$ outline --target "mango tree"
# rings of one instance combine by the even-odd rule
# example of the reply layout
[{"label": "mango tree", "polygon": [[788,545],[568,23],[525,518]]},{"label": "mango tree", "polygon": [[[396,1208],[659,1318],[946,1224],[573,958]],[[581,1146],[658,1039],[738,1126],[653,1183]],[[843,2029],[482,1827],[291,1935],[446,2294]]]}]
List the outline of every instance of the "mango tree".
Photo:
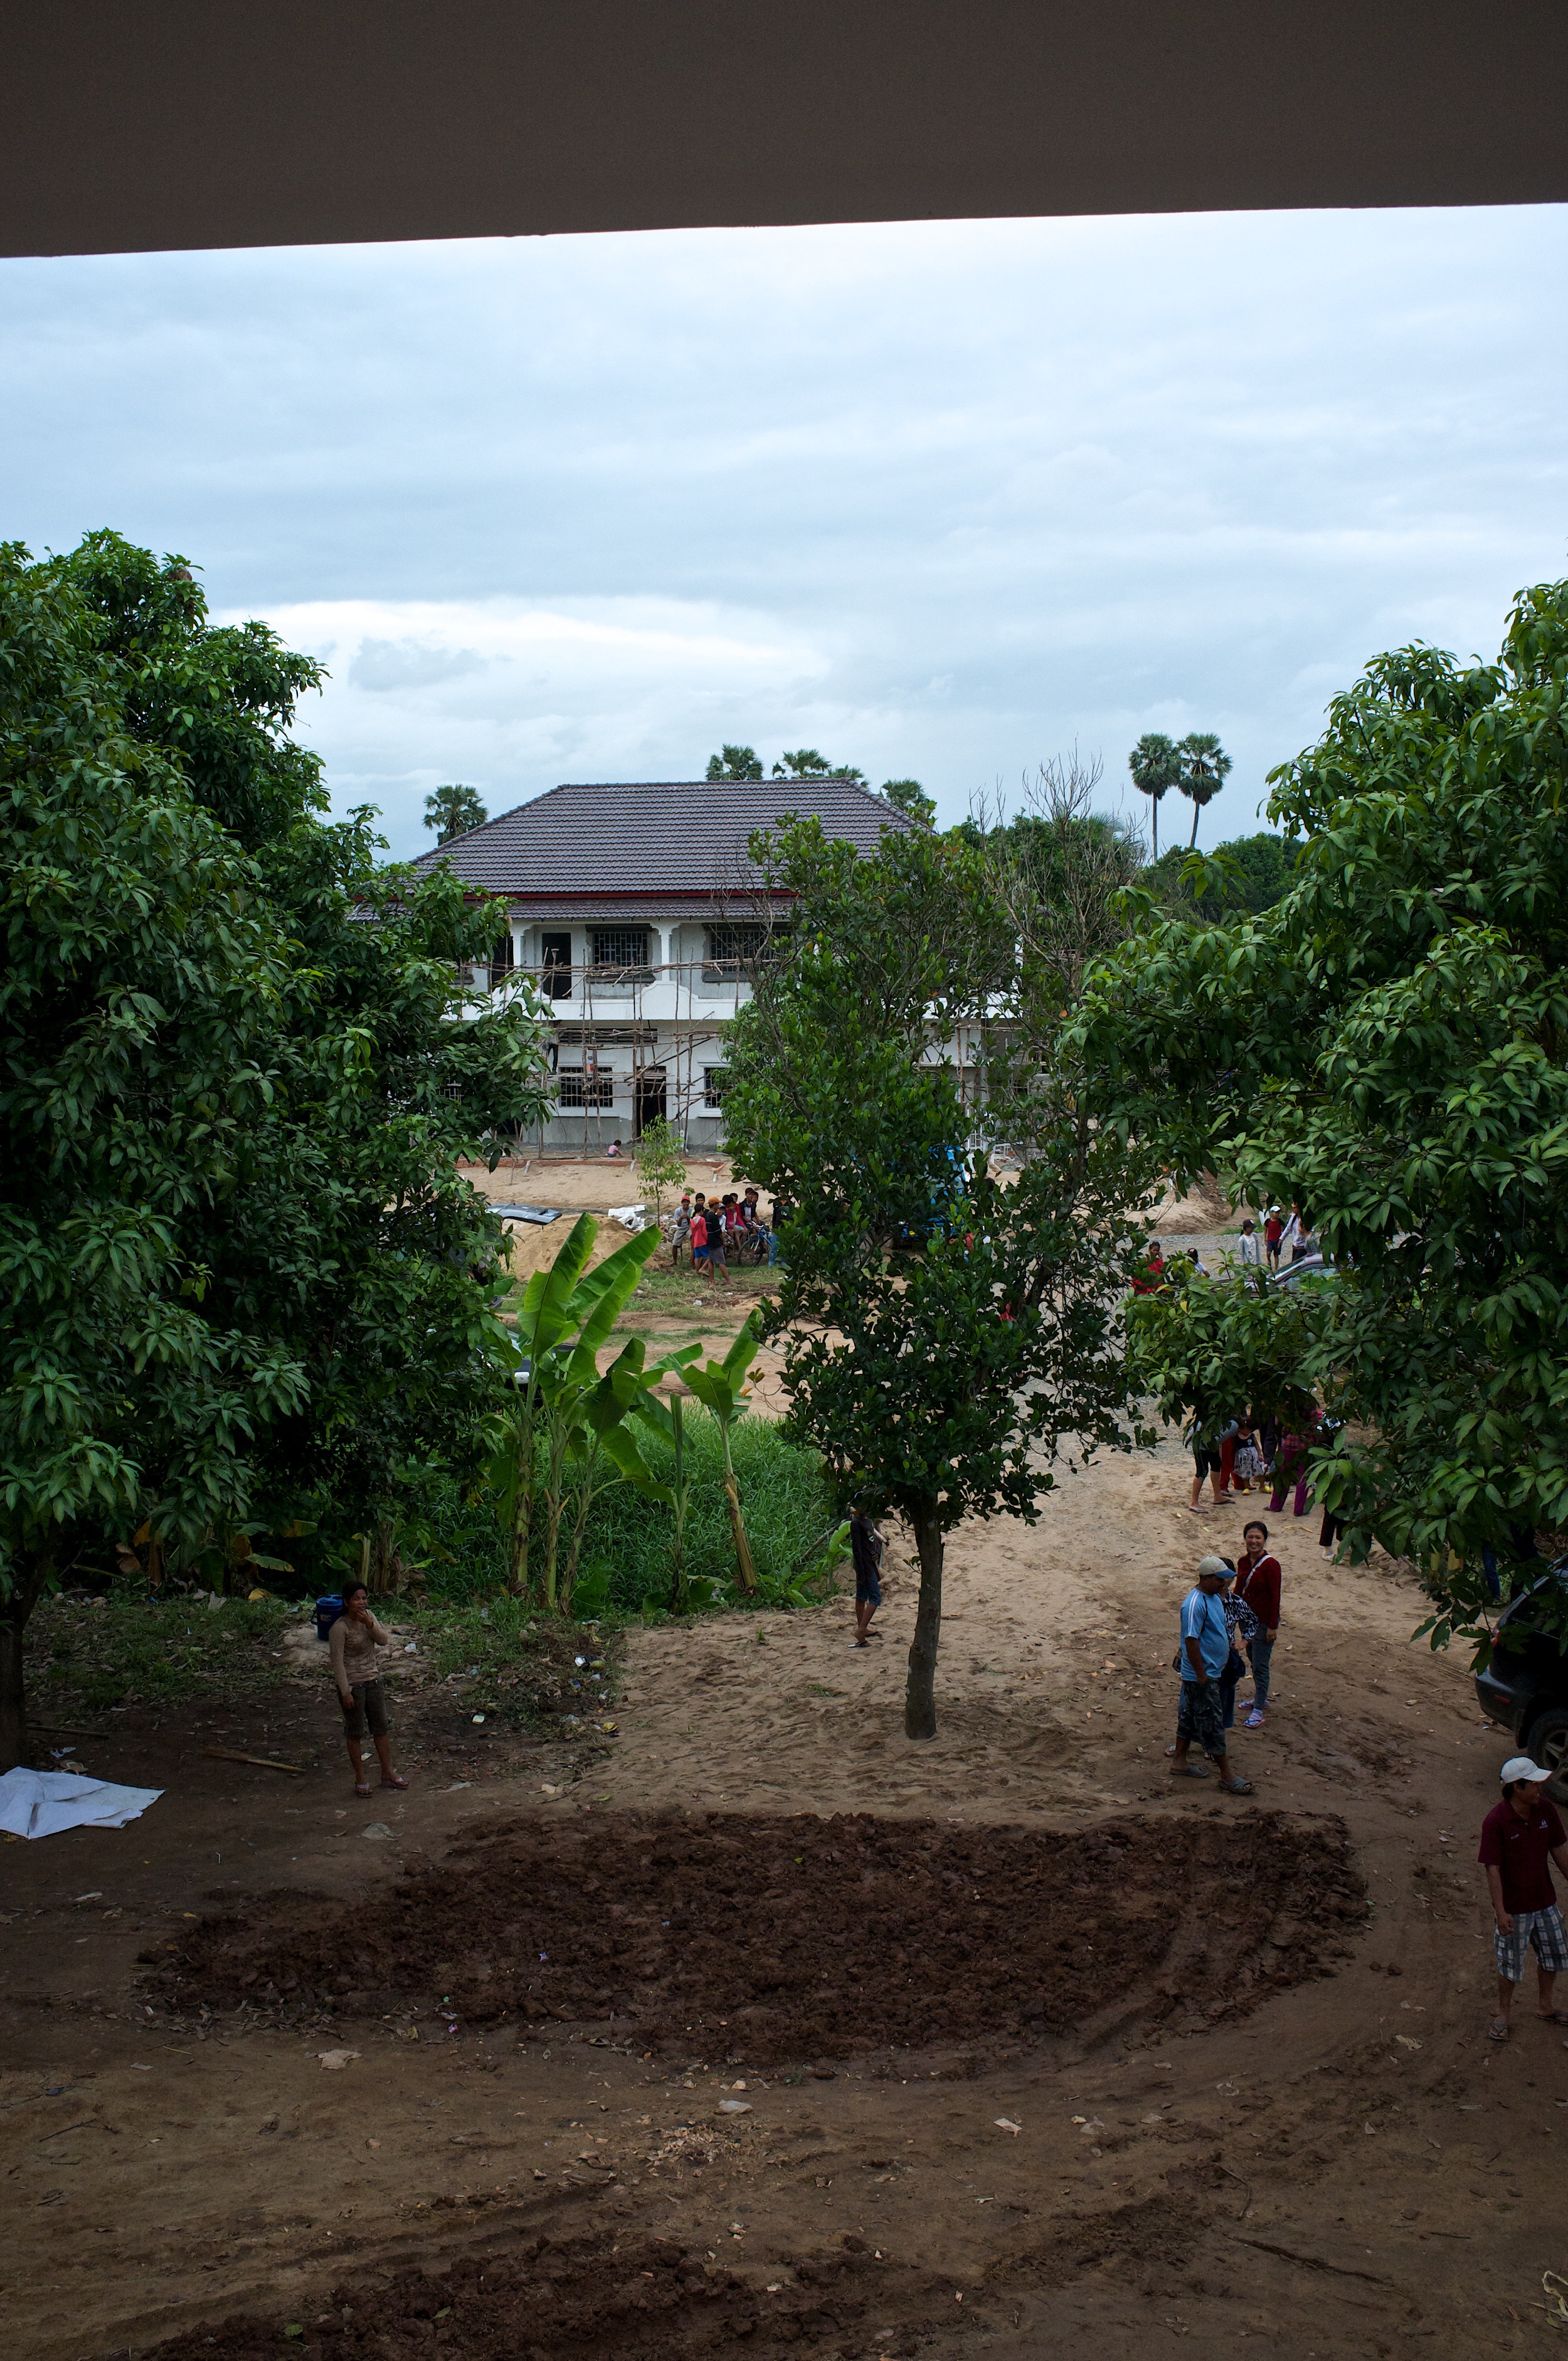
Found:
[{"label": "mango tree", "polygon": [[1364,1558],[1375,1541],[1421,1564],[1434,1595],[1433,1645],[1459,1632],[1487,1651],[1492,1616],[1483,1554],[1494,1553],[1508,1591],[1531,1593],[1530,1612],[1568,1640],[1568,1587],[1540,1582],[1534,1541],[1568,1524],[1568,595],[1561,581],[1520,593],[1497,664],[1464,663],[1419,643],[1377,657],[1333,704],[1321,741],[1271,774],[1270,818],[1299,851],[1288,893],[1255,919],[1153,924],[1113,959],[1089,995],[1076,1033],[1102,1119],[1149,1139],[1183,1179],[1211,1166],[1250,1202],[1299,1200],[1339,1269],[1316,1312],[1322,1323],[1305,1369],[1338,1427],[1312,1458],[1313,1487],[1344,1523],[1350,1554]]},{"label": "mango tree", "polygon": [[501,1336],[488,1307],[499,1226],[456,1168],[543,1104],[542,1028],[530,1001],[462,1023],[458,973],[497,931],[493,905],[467,901],[458,880],[386,869],[368,811],[332,821],[319,759],[288,734],[297,701],[322,675],[262,625],[214,626],[190,567],[95,533],[77,551],[35,563],[16,544],[0,550],[1,1101],[9,1152],[0,1170],[0,1770],[27,1759],[21,1654],[29,1608],[74,1566],[103,1567],[146,1525],[148,1562],[241,1530],[279,1530],[310,1499],[330,1501],[339,1542],[372,1524],[414,1453],[467,1471]]},{"label": "mango tree", "polygon": [[[1079,925],[1068,889],[1059,957],[1020,959],[1018,920],[995,891],[981,846],[923,830],[884,834],[879,854],[863,857],[808,823],[752,844],[794,897],[794,922],[728,1037],[727,1131],[738,1164],[792,1202],[788,1261],[760,1332],[782,1339],[790,1406],[784,1428],[824,1453],[846,1498],[856,1492],[908,1520],[920,1560],[920,1593],[906,1685],[905,1728],[911,1740],[933,1737],[945,1536],[965,1515],[1036,1517],[1057,1455],[1135,1441],[1118,1314],[1144,1244],[1135,1208],[1149,1179],[1146,1159],[1118,1131],[1082,1121],[1080,1070],[1055,1054]],[[992,1138],[1006,1139],[1022,1162],[1015,1185],[998,1185],[986,1153]],[[1068,812],[1063,857],[1098,851],[1099,828]],[[962,1035],[961,1061],[944,1053]],[[968,1098],[978,1065],[985,1087]]]}]

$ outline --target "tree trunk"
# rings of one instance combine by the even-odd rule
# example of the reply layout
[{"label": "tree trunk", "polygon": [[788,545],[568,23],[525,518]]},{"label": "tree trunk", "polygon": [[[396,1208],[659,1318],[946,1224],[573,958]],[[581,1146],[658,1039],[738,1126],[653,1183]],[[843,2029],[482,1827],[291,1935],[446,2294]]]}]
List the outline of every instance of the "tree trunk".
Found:
[{"label": "tree trunk", "polygon": [[45,1556],[35,1561],[27,1577],[15,1587],[0,1616],[0,1773],[14,1768],[29,1768],[24,1671],[24,1635],[27,1622],[53,1570],[53,1560]]},{"label": "tree trunk", "polygon": [[920,1587],[915,1634],[909,1653],[905,1708],[905,1733],[908,1740],[931,1740],[937,1735],[934,1682],[939,1640],[944,1547],[936,1499],[922,1501],[912,1520],[920,1565]]},{"label": "tree trunk", "polygon": [[1158,856],[1157,823],[1158,796],[1154,794],[1151,797],[1151,805],[1153,823],[1153,860],[1157,863]]},{"label": "tree trunk", "polygon": [[23,1621],[8,1616],[0,1620],[0,1772],[28,1765],[24,1675]]},{"label": "tree trunk", "polygon": [[1195,849],[1196,836],[1201,807],[1198,797],[1193,796],[1193,819],[1189,851]]}]

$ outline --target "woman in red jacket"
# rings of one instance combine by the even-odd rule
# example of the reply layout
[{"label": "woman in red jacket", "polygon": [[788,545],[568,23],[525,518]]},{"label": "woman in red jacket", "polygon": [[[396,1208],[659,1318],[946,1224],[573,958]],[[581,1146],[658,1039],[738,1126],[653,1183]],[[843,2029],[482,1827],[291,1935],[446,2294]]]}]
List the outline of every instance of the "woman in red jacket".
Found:
[{"label": "woman in red jacket", "polygon": [[1249,1521],[1244,1531],[1245,1550],[1237,1564],[1234,1596],[1250,1609],[1259,1627],[1246,1646],[1254,1677],[1254,1703],[1245,1726],[1255,1730],[1265,1725],[1270,1685],[1271,1657],[1280,1619],[1282,1572],[1278,1559],[1269,1552],[1267,1528],[1261,1520]]}]

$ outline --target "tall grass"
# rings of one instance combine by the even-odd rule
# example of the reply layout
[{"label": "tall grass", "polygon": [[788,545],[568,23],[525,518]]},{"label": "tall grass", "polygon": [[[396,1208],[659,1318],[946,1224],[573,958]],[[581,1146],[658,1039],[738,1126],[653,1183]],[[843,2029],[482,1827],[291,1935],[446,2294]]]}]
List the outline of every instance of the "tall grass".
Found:
[{"label": "tall grass", "polygon": [[[762,1598],[782,1596],[796,1578],[799,1561],[837,1520],[820,1456],[786,1442],[771,1422],[749,1417],[733,1429],[731,1448]],[[622,1615],[668,1606],[671,1589],[671,1521],[668,1512],[622,1483],[600,1494],[590,1512],[581,1557],[585,1570],[600,1564],[609,1570],[609,1608]],[[724,1496],[722,1444],[714,1421],[689,1403],[684,1430],[687,1465],[696,1485],[685,1529],[685,1565],[692,1578],[714,1578],[735,1588],[736,1571],[733,1542]],[[669,1444],[639,1426],[639,1444],[657,1474],[667,1477],[672,1457]]]}]

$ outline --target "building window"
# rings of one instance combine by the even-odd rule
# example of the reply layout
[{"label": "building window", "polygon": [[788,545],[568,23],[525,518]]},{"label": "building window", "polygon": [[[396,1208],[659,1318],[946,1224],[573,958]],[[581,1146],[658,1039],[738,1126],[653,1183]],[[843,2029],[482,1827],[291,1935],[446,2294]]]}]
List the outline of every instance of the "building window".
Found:
[{"label": "building window", "polygon": [[608,1109],[613,1106],[615,1083],[613,1074],[585,1075],[582,1068],[563,1068],[558,1073],[558,1104],[562,1110]]},{"label": "building window", "polygon": [[606,981],[628,983],[652,982],[652,968],[648,964],[649,929],[645,928],[595,928],[592,939],[594,970]]},{"label": "building window", "polygon": [[706,928],[707,953],[701,974],[704,983],[731,983],[743,980],[746,969],[757,961],[768,940],[772,929],[762,924],[716,923]]},{"label": "building window", "polygon": [[489,988],[493,991],[510,977],[515,963],[515,949],[512,936],[510,931],[496,940],[488,962],[488,978]]},{"label": "building window", "polygon": [[704,1110],[721,1111],[729,1082],[728,1070],[723,1067],[704,1067]]}]

